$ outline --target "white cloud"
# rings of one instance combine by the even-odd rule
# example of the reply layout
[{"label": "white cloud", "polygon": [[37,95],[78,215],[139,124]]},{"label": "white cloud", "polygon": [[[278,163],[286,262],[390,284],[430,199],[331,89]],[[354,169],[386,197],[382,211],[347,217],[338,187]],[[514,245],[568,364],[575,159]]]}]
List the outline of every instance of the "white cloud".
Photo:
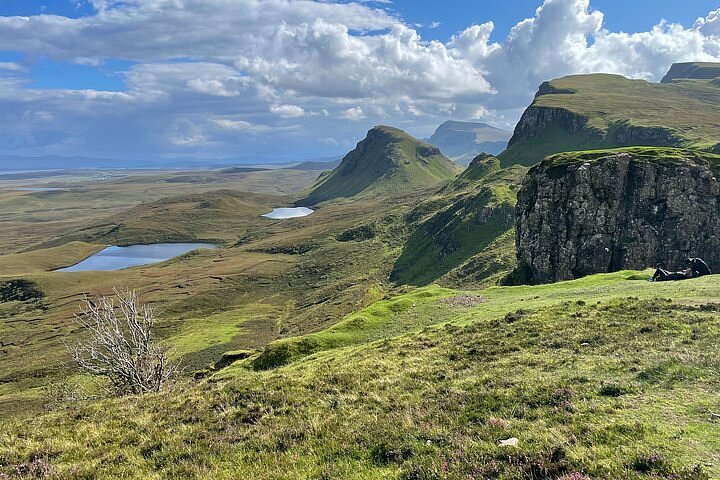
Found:
[{"label": "white cloud", "polygon": [[23,66],[17,63],[11,62],[0,62],[0,70],[11,71],[19,72],[22,71],[27,71],[26,67]]},{"label": "white cloud", "polygon": [[126,85],[122,92],[31,88],[25,63],[0,62],[0,150],[33,153],[128,155],[171,154],[196,147],[209,155],[258,157],[306,148],[309,156],[321,155],[356,138],[366,126],[381,122],[411,127],[412,133],[425,132],[447,118],[482,118],[511,128],[541,82],[567,74],[604,72],[658,81],[673,62],[720,60],[720,8],[688,26],[660,22],[649,31],[631,34],[611,32],[604,27],[602,12],[592,9],[589,0],[544,0],[532,17],[519,22],[502,41],[492,42],[493,22],[470,25],[447,42],[424,40],[417,31],[373,2],[346,2],[293,0],[91,0],[97,13],[79,18],[44,15],[25,17],[0,17],[0,40],[30,59],[45,55],[57,61],[94,66],[108,65],[110,60],[130,60],[132,66],[122,73]]},{"label": "white cloud", "polygon": [[225,119],[219,118],[221,119],[214,119],[213,123],[222,129],[238,131],[250,133],[263,133],[275,131],[275,127],[267,125],[255,124],[242,120]]},{"label": "white cloud", "polygon": [[305,116],[305,111],[303,108],[296,105],[282,104],[277,105],[270,105],[270,111],[275,114],[283,118],[296,118]]},{"label": "white cloud", "polygon": [[340,118],[346,119],[354,121],[358,121],[367,117],[361,107],[352,107],[345,110],[341,113]]},{"label": "white cloud", "polygon": [[701,32],[706,35],[720,36],[720,8],[710,12],[706,17],[702,18],[698,18],[695,24],[695,28]]}]

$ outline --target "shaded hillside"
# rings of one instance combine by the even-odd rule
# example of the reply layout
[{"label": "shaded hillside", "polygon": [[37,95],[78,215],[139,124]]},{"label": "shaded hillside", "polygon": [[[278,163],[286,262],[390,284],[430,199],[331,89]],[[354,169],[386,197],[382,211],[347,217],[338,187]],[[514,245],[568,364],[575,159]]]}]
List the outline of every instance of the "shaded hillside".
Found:
[{"label": "shaded hillside", "polygon": [[[618,75],[598,74],[568,76],[542,84],[532,104],[525,112],[517,125],[507,150],[500,155],[503,165],[521,164],[530,165],[540,162],[547,155],[560,152],[629,146],[668,146],[703,149],[717,149],[720,136],[720,86],[715,80],[684,79],[683,75],[693,75],[693,71],[675,66],[671,70],[674,80],[670,83],[652,83],[642,80],[631,80]],[[719,64],[711,64],[703,69],[707,73],[712,65],[718,68]]]},{"label": "shaded hillside", "polygon": [[711,80],[717,77],[720,77],[720,63],[696,62],[690,62],[688,63],[679,63],[673,64],[669,71],[661,81],[661,83],[671,83],[672,81],[686,79],[692,79]]},{"label": "shaded hillside", "polygon": [[720,228],[720,185],[715,176],[720,165],[720,155],[667,148],[632,147],[617,150],[562,153],[552,156],[530,170],[518,195],[517,216],[517,251],[520,275],[524,273],[526,283],[540,283],[571,279],[595,273],[644,268],[661,265],[669,269],[680,269],[685,257],[703,257],[716,272],[720,267],[720,239],[716,233]]},{"label": "shaded hillside", "polygon": [[461,165],[467,165],[477,154],[484,153],[496,155],[506,149],[508,140],[512,137],[512,132],[494,127],[485,123],[450,121],[446,121],[438,127],[434,133],[427,141],[432,144],[438,146],[443,153]]},{"label": "shaded hillside", "polygon": [[[448,275],[449,284],[478,284],[493,276],[512,269],[514,262],[512,232],[516,194],[525,171],[521,166],[501,170],[498,158],[487,155],[478,155],[463,173],[432,197],[415,208],[407,218],[412,232],[394,266],[391,278],[396,282],[423,286]],[[475,256],[481,256],[483,267],[475,265]]]},{"label": "shaded hillside", "polygon": [[358,143],[356,148],[345,156],[339,166],[329,173],[321,176],[309,195],[300,203],[310,205],[331,199],[361,195],[379,194],[402,191],[416,187],[426,187],[440,184],[453,178],[461,169],[440,153],[438,148],[418,140],[401,130],[386,126],[377,126],[370,130],[364,140]]},{"label": "shaded hillside", "polygon": [[324,171],[331,170],[340,165],[341,159],[329,159],[325,160],[317,160],[305,161],[298,164],[288,167],[283,168],[289,170],[301,170],[320,171]]}]

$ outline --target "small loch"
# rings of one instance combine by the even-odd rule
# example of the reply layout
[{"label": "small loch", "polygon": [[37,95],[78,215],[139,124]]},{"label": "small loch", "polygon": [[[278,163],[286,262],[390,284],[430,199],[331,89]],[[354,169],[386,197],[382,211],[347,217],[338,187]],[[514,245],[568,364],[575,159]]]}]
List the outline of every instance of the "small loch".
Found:
[{"label": "small loch", "polygon": [[275,208],[270,212],[261,216],[272,219],[284,219],[304,217],[314,213],[314,210],[306,207],[294,207],[290,208]]},{"label": "small loch", "polygon": [[211,249],[217,249],[216,245],[204,243],[160,243],[147,245],[133,245],[124,247],[110,246],[74,265],[57,270],[61,272],[96,271],[112,271],[137,266],[155,264],[179,256],[193,250],[202,248]]}]

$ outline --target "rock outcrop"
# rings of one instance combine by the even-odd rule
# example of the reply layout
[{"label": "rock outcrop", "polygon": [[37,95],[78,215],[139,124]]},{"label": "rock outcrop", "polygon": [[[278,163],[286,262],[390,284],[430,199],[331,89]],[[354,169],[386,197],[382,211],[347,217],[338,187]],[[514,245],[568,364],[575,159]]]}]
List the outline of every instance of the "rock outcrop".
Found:
[{"label": "rock outcrop", "polygon": [[[582,132],[586,127],[588,122],[588,118],[564,108],[531,105],[525,111],[517,124],[513,135],[508,144],[509,147],[524,142],[537,139],[545,135],[547,130],[554,127],[568,135],[576,135]],[[603,132],[595,130],[590,133],[599,140],[603,137]]]},{"label": "rock outcrop", "polygon": [[720,77],[720,64],[716,63],[702,62],[689,62],[687,63],[679,63],[673,64],[668,72],[661,81],[661,83],[670,83],[676,80],[696,79],[707,80],[711,80]]},{"label": "rock outcrop", "polygon": [[573,75],[542,83],[533,101],[521,117],[508,144],[508,148],[499,155],[503,167],[519,164],[528,166],[540,163],[547,155],[562,152],[637,146],[674,147],[704,150],[717,143],[720,136],[720,63],[677,64],[669,71],[666,84],[655,83],[608,74]]},{"label": "rock outcrop", "polygon": [[515,276],[526,283],[544,283],[576,278],[591,274],[664,265],[670,268],[679,267],[686,256],[699,256],[707,260],[714,272],[720,269],[720,185],[711,168],[718,164],[720,157],[681,150],[637,148],[621,152],[615,151],[560,154],[547,159],[530,170],[519,192],[516,210],[516,249],[518,264]]}]

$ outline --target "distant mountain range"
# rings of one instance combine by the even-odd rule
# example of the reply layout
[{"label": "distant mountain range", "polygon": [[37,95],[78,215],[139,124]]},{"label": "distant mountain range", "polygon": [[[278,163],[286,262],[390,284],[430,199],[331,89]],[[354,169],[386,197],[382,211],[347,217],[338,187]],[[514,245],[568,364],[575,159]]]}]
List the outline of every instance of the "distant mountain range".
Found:
[{"label": "distant mountain range", "polygon": [[239,161],[235,159],[185,159],[158,161],[153,161],[144,159],[136,160],[75,156],[30,156],[0,155],[0,172],[7,173],[23,171],[71,170],[88,169],[238,169],[242,169],[259,169],[282,168],[297,170],[329,170],[336,167],[340,163],[340,159],[335,157],[312,159],[298,163],[266,164],[250,164],[246,161]]},{"label": "distant mountain range", "polygon": [[425,141],[440,148],[442,152],[457,163],[463,165],[468,165],[474,157],[481,153],[487,153],[496,155],[503,151],[512,135],[511,131],[500,129],[484,123],[452,121],[446,121],[438,127],[433,135]]},{"label": "distant mountain range", "polygon": [[382,193],[422,186],[438,185],[455,177],[462,170],[449,159],[443,155],[437,147],[418,140],[400,129],[387,126],[376,126],[369,131],[365,139],[358,143],[355,149],[348,153],[333,171],[321,176],[304,203],[313,204],[334,198],[351,197],[362,194]]}]

